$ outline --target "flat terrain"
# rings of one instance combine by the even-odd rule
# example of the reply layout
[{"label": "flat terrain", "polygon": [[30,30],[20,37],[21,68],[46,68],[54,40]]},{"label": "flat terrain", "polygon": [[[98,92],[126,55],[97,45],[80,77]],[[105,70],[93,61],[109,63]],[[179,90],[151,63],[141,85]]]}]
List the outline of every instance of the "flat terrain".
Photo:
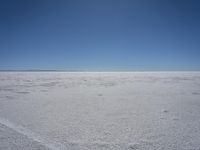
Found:
[{"label": "flat terrain", "polygon": [[0,150],[98,150],[200,150],[200,72],[106,72],[73,72],[0,72]]}]

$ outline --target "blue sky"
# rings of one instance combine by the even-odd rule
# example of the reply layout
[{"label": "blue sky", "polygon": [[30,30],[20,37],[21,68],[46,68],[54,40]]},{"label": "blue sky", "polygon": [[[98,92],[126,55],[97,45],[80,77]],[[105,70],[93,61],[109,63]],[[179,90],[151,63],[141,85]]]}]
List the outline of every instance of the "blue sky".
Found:
[{"label": "blue sky", "polygon": [[75,0],[67,1],[61,0],[2,0],[0,3],[0,69],[38,69],[93,70],[200,70],[200,2],[197,0]]}]

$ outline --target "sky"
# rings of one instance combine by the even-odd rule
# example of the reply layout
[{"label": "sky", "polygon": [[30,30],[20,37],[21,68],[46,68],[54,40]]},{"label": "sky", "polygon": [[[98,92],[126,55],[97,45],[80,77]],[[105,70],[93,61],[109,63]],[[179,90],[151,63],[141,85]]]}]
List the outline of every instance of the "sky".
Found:
[{"label": "sky", "polygon": [[200,70],[200,0],[0,0],[0,70],[24,70],[28,69],[55,70],[127,70],[131,71],[150,70]]}]

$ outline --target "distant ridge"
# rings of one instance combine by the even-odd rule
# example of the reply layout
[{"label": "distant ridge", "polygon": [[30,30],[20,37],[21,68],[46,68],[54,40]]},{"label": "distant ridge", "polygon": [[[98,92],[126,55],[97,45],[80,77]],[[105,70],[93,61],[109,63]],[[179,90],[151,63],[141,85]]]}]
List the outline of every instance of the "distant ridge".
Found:
[{"label": "distant ridge", "polygon": [[106,70],[91,70],[75,69],[68,69],[70,70],[64,69],[4,69],[0,70],[0,72],[200,72],[200,70],[155,70],[151,69],[147,70],[129,70],[124,69],[120,70],[122,69]]},{"label": "distant ridge", "polygon": [[0,72],[74,72],[85,71],[87,70],[51,70],[53,69],[48,70],[36,69],[32,69],[22,70],[24,69],[16,70],[17,69],[13,70],[8,69],[4,70],[0,70]]}]

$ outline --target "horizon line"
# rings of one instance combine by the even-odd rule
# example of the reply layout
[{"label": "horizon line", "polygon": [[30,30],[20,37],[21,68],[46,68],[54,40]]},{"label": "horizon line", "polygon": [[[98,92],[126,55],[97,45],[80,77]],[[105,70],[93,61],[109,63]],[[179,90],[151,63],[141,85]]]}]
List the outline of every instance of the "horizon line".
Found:
[{"label": "horizon line", "polygon": [[76,69],[0,69],[0,72],[200,72],[200,70],[155,70],[151,69],[147,70],[127,70],[129,69],[125,70],[121,69],[117,70],[116,69],[112,70],[94,70],[90,69],[92,70]]}]

